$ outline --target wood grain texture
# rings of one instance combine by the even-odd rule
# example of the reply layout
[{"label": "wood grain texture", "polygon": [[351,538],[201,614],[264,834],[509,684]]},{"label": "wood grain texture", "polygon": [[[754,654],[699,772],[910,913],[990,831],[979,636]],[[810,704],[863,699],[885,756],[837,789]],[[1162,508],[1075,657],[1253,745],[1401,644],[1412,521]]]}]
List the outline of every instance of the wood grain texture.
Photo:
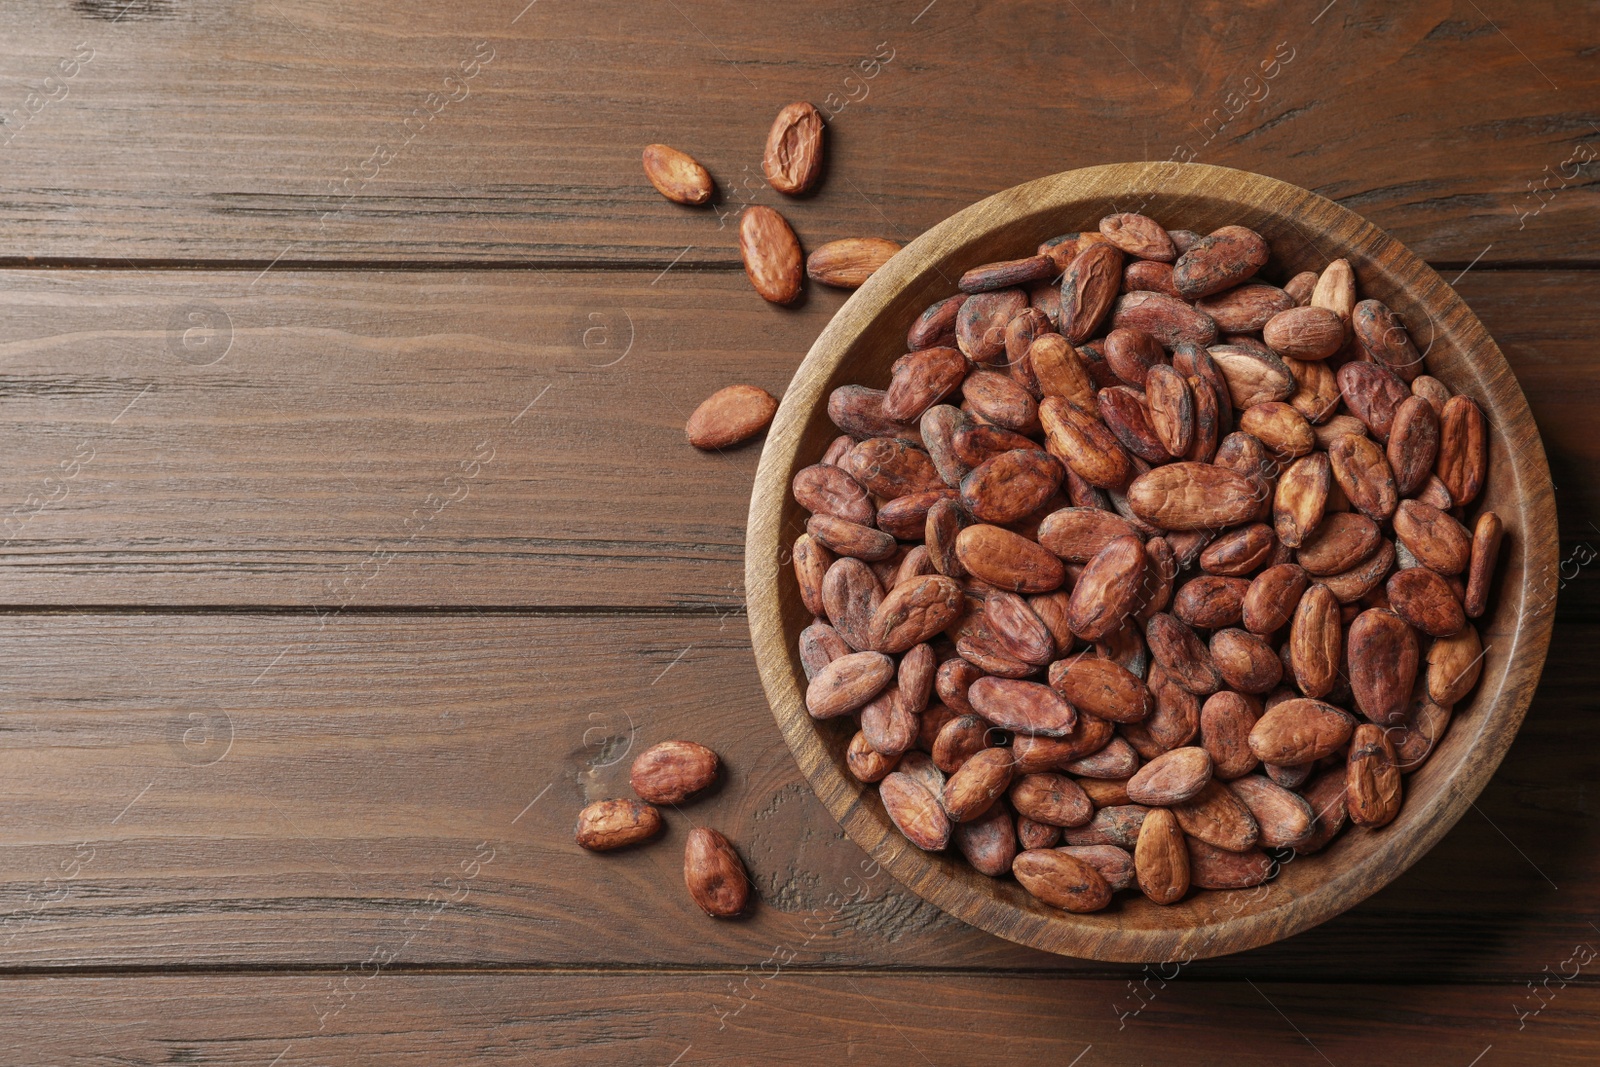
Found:
[{"label": "wood grain texture", "polygon": [[1519,985],[1472,986],[1175,981],[1143,987],[1144,1009],[1126,981],[942,975],[812,974],[780,969],[767,981],[754,966],[747,972],[692,973],[417,975],[380,971],[314,974],[42,979],[8,980],[8,1045],[31,1062],[87,1062],[101,1057],[132,1065],[196,1062],[241,1067],[302,1067],[395,1061],[541,1065],[794,1063],[950,1063],[1005,1067],[1021,1062],[1182,1063],[1205,1067],[1371,1063],[1466,1064],[1487,1052],[1486,1062],[1588,1067],[1600,1029],[1600,993],[1581,979],[1556,992],[1520,1031],[1511,1006],[1529,998]]},{"label": "wood grain texture", "polygon": [[[406,966],[754,966],[782,943],[802,966],[1138,973],[1021,948],[953,920],[905,889],[844,837],[798,771],[766,709],[743,620],[483,614],[315,617],[231,614],[0,615],[0,646],[8,653],[0,749],[8,827],[0,845],[0,969],[357,966],[380,948]],[[1600,665],[1586,655],[1600,627],[1563,627],[1533,714],[1479,806],[1407,874],[1348,914],[1277,945],[1184,968],[1194,976],[1358,981],[1377,972],[1403,982],[1535,978],[1586,936],[1587,903],[1600,892],[1593,782],[1600,771],[1600,728],[1591,711]],[[721,753],[729,773],[715,795],[667,814],[667,836],[644,848],[603,857],[581,852],[570,839],[577,809],[594,799],[628,794],[627,767],[642,748],[669,737],[701,741]],[[696,823],[724,830],[742,851],[761,899],[750,920],[723,924],[698,915],[681,887],[682,836]]]},{"label": "wood grain texture", "polygon": [[171,273],[12,272],[0,353],[0,433],[13,464],[1,478],[0,595],[6,602],[308,605],[425,604],[730,607],[739,603],[742,520],[758,445],[705,454],[686,445],[683,423],[705,394],[737,380],[780,393],[826,312],[805,319],[774,312],[731,275],[593,275],[498,273]]},{"label": "wood grain texture", "polygon": [[[1262,176],[1192,163],[1161,173],[1151,165],[1128,164],[1071,171],[1015,187],[972,206],[920,237],[875,274],[831,321],[796,374],[771,427],[752,493],[745,579],[753,642],[765,689],[785,739],[826,807],[856,841],[918,894],[974,925],[1024,944],[1079,957],[1140,962],[1221,955],[1265,944],[1314,925],[1362,900],[1415,862],[1462,814],[1491,777],[1519,727],[1542,669],[1553,623],[1560,560],[1553,487],[1536,425],[1505,358],[1462,300],[1428,266],[1376,226],[1314,194]],[[1341,256],[1351,261],[1363,296],[1383,301],[1406,321],[1426,320],[1438,327],[1426,367],[1453,390],[1473,396],[1494,428],[1488,442],[1489,472],[1479,503],[1500,515],[1508,533],[1494,607],[1479,620],[1486,651],[1482,677],[1470,700],[1457,706],[1452,730],[1424,767],[1410,778],[1400,816],[1380,831],[1341,835],[1326,851],[1286,867],[1278,878],[1252,894],[1194,894],[1166,908],[1139,897],[1105,913],[1073,914],[1043,904],[1014,883],[986,879],[957,855],[921,852],[896,830],[875,791],[845,768],[846,722],[819,723],[806,712],[796,637],[810,619],[792,574],[770,566],[787,550],[804,512],[787,490],[796,470],[815,462],[838,431],[826,413],[828,393],[847,382],[883,388],[907,325],[949,278],[970,266],[1027,254],[1044,234],[1089,229],[1109,196],[1131,200],[1164,225],[1186,224],[1203,233],[1231,223],[1253,228],[1274,250],[1267,276],[1286,278]]]},{"label": "wood grain texture", "polygon": [[[1600,13],[1551,0],[1488,9],[1448,0],[1396,6],[1343,3],[1324,14],[1271,4],[1175,5],[1156,16],[1105,0],[1075,4],[943,0],[930,10],[829,0],[803,8],[684,0],[666,9],[608,0],[579,4],[507,2],[442,6],[407,0],[375,8],[312,0],[245,5],[209,0],[161,4],[136,2],[120,18],[110,3],[13,4],[0,11],[0,37],[13,43],[0,60],[0,149],[8,178],[0,203],[6,257],[273,262],[430,261],[616,263],[736,263],[735,227],[718,218],[750,201],[784,206],[807,245],[868,232],[905,240],[991,192],[1069,167],[1174,156],[1268,173],[1340,200],[1432,260],[1457,263],[1594,259],[1570,239],[1600,221],[1590,109],[1600,75],[1585,45],[1600,33]],[[817,196],[785,202],[760,181],[760,155],[771,116],[797,98],[829,109],[828,168]],[[689,151],[709,167],[721,190],[717,209],[668,204],[643,181],[639,152],[659,140]],[[860,66],[876,54],[894,57],[869,80]]]},{"label": "wood grain texture", "polygon": [[[249,272],[245,271],[0,271],[0,449],[0,602],[17,605],[427,605],[742,609],[743,528],[760,441],[712,455],[685,446],[682,423],[704,395],[739,380],[782,394],[801,356],[845,298],[816,286],[800,311],[772,309],[754,295],[741,273],[613,272]],[[1600,273],[1471,270],[1457,287],[1503,349],[1529,398],[1551,460],[1571,563],[1561,605],[1569,617],[1600,620],[1600,565],[1579,566],[1585,543],[1600,547],[1600,442],[1589,426],[1600,388]],[[486,441],[494,458],[466,478],[475,456]]]},{"label": "wood grain texture", "polygon": [[[779,393],[844,296],[813,285],[800,309],[766,308],[737,271],[736,214],[748,202],[780,207],[806,244],[870,233],[907,240],[992,191],[1066,167],[1174,154],[1276,174],[1357,209],[1454,277],[1519,377],[1546,440],[1563,521],[1562,619],[1600,623],[1600,445],[1592,431],[1600,308],[1594,115],[1596,11],[1567,4],[1186,4],[1153,12],[1107,0],[770,5],[715,1],[349,5],[330,0],[72,0],[0,6],[0,266],[105,268],[0,270],[0,642],[1,954],[7,1061],[243,1064],[846,1062],[1589,1063],[1600,1011],[1581,977],[1518,1029],[1590,926],[1600,876],[1591,787],[1600,777],[1593,625],[1560,625],[1533,712],[1474,811],[1399,879],[1348,913],[1276,945],[1184,967],[1178,980],[1024,949],[952,920],[896,883],[841,833],[781,745],[761,692],[742,613],[744,522],[760,443],[710,456],[683,447],[682,422],[699,398],[736,379]],[[602,858],[575,850],[569,823],[587,798],[626,792],[628,752],[669,735],[716,744],[730,777],[651,847]],[[728,831],[748,861],[763,901],[745,922],[710,923],[686,902],[678,860],[690,817]],[[756,177],[771,115],[798,98],[833,110],[820,192],[780,199]],[[664,202],[642,179],[639,150],[660,139],[695,153],[719,182],[715,206],[694,211]],[[895,57],[865,82],[857,64],[892,50]]]}]

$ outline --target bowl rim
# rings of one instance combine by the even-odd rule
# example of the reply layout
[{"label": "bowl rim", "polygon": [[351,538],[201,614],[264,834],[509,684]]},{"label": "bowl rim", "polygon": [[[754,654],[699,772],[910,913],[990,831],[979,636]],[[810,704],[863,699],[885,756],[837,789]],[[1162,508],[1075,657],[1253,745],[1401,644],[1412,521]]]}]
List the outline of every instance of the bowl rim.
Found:
[{"label": "bowl rim", "polygon": [[[1553,491],[1546,455],[1523,394],[1502,353],[1464,302],[1426,262],[1370,222],[1314,192],[1263,175],[1209,164],[1164,162],[1110,164],[1062,172],[1003,190],[961,210],[916,238],[852,294],[820,334],[797,370],[769,430],[754,481],[746,539],[746,591],[753,650],[769,704],[794,758],[820,800],[850,838],[911,891],[961,920],[1017,943],[1063,955],[1114,962],[1156,962],[1222,955],[1270,943],[1330,919],[1386,886],[1427,852],[1458,821],[1495,772],[1527,711],[1547,653],[1553,619],[1559,548]],[[1525,438],[1509,451],[1510,478],[1524,519],[1521,570],[1506,669],[1495,692],[1477,691],[1470,706],[1488,708],[1460,765],[1408,820],[1414,828],[1307,891],[1256,913],[1180,928],[1128,928],[1116,921],[1117,912],[1042,915],[968,889],[949,877],[938,877],[933,859],[892,832],[862,806],[868,788],[841,773],[806,712],[779,593],[780,573],[766,561],[786,559],[782,516],[805,431],[861,330],[874,321],[903,289],[920,282],[950,248],[1026,214],[1094,199],[1135,196],[1145,191],[1152,197],[1219,197],[1309,223],[1372,258],[1387,257],[1385,269],[1454,336],[1492,429],[1520,430]],[[1504,554],[1497,579],[1504,598],[1514,574]]]}]

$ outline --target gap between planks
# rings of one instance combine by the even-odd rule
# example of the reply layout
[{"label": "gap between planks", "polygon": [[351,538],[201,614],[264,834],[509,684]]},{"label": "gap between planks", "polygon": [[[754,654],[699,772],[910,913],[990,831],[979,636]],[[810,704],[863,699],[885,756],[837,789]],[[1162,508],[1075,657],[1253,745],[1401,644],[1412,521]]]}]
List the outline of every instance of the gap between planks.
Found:
[{"label": "gap between planks", "polygon": [[[63,605],[0,604],[0,617],[147,616],[187,616],[292,617],[319,618],[331,614],[340,617],[419,617],[464,618],[475,616],[535,618],[702,618],[723,619],[746,618],[748,613],[743,599],[723,602],[687,605],[549,605],[350,605],[331,612],[301,604],[153,605],[103,604]],[[1559,625],[1572,626],[1600,624],[1600,611],[1569,596],[1565,602],[1558,601],[1556,621]],[[1563,538],[1561,544],[1568,547],[1589,543],[1578,538]]]},{"label": "gap between planks", "polygon": [[[496,273],[608,273],[659,272],[669,268],[681,273],[721,274],[742,272],[744,266],[738,258],[681,263],[679,258],[477,260],[288,259],[173,259],[0,257],[0,271],[118,271],[303,272],[444,273],[469,272]],[[1442,275],[1472,272],[1600,272],[1600,259],[1575,258],[1550,260],[1430,260],[1428,265]]]},{"label": "gap between planks", "polygon": [[303,604],[252,604],[200,605],[168,604],[0,605],[0,617],[74,616],[85,615],[124,616],[301,616],[309,618],[336,617],[436,616],[445,617],[497,616],[558,618],[569,617],[609,617],[724,618],[745,617],[743,599],[701,604],[616,606],[612,605],[381,605],[351,605],[329,610]]},{"label": "gap between planks", "polygon": [[[491,976],[697,977],[738,976],[748,973],[748,966],[727,964],[641,966],[594,961],[582,965],[501,963],[387,964],[381,970],[386,977]],[[78,979],[219,975],[268,978],[343,974],[360,961],[295,964],[190,964],[176,963],[78,967],[73,965],[0,967],[0,981],[58,977]],[[1122,979],[1149,966],[1129,963],[1084,970],[1062,968],[950,967],[840,966],[787,964],[783,973],[813,977],[910,978],[1000,978],[1100,981]],[[1497,986],[1526,979],[1521,972],[1461,975],[1442,980],[1436,976],[1386,977],[1380,984],[1387,987],[1455,986],[1460,987]],[[1310,974],[1275,976],[1265,980],[1274,985],[1371,986],[1371,976],[1320,976]],[[1239,985],[1245,979],[1225,974],[1189,973],[1184,984]],[[1064,957],[1067,964],[1084,962]]]}]

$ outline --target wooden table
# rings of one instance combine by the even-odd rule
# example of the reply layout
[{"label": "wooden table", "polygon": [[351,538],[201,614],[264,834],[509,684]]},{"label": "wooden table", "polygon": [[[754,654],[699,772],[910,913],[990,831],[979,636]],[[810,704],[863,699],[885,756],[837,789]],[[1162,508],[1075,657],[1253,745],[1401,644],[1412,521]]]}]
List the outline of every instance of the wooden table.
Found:
[{"label": "wooden table", "polygon": [[[76,0],[0,6],[0,301],[4,549],[0,575],[5,817],[0,846],[4,1063],[920,1063],[1588,1064],[1600,1043],[1600,851],[1596,847],[1600,591],[1600,380],[1599,11],[1554,1],[1242,4],[725,2]],[[1412,872],[1342,918],[1270,948],[1176,969],[1107,966],[1032,953],[949,921],[867,866],[809,793],[781,742],[757,682],[742,611],[742,532],[757,446],[701,455],[683,444],[684,417],[713,388],[744,380],[778,393],[844,294],[812,288],[798,310],[763,305],[738,270],[736,216],[746,202],[780,206],[806,244],[864,233],[906,239],[989,192],[1059,169],[1174,156],[1265,172],[1321,191],[1391,231],[1454,280],[1511,360],[1540,422],[1558,486],[1567,580],[1549,667],[1521,737],[1474,811]],[[715,797],[671,815],[665,842],[622,856],[580,854],[570,828],[584,802],[624,792],[630,753],[671,736],[714,745],[730,771]],[[692,821],[724,829],[745,854],[762,901],[746,922],[707,921],[682,891],[681,842]],[[832,111],[822,190],[794,202],[761,185],[758,158],[771,115],[796,98]],[[720,180],[716,210],[667,204],[642,181],[638,154],[652,140],[691,150]]]}]

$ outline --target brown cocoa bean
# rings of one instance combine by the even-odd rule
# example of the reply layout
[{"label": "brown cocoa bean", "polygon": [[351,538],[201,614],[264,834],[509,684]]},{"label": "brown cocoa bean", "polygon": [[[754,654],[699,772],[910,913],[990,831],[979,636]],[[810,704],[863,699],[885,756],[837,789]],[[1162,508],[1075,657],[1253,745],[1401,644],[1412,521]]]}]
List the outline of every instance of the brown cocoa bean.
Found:
[{"label": "brown cocoa bean", "polygon": [[1002,525],[1019,521],[1039,508],[1058,490],[1065,471],[1056,458],[1039,449],[1016,449],[993,457],[976,466],[961,482],[961,500],[967,511],[982,522]]},{"label": "brown cocoa bean", "polygon": [[806,260],[806,275],[818,283],[838,288],[854,289],[859,287],[901,249],[899,243],[883,238],[846,238],[826,243],[813,250]]},{"label": "brown cocoa bean", "polygon": [[1395,415],[1401,404],[1412,395],[1404,380],[1386,367],[1369,362],[1351,361],[1341,366],[1335,374],[1340,391],[1351,413],[1380,441],[1386,441],[1390,435]]},{"label": "brown cocoa bean", "polygon": [[874,749],[867,740],[863,732],[859,731],[852,737],[846,751],[846,765],[851,775],[859,781],[870,784],[878,782],[895,769],[901,758],[900,756],[885,756]]},{"label": "brown cocoa bean", "polygon": [[1464,610],[1469,618],[1480,618],[1486,609],[1495,566],[1503,533],[1503,525],[1495,512],[1483,512],[1474,527],[1471,547],[1468,578],[1464,600]]},{"label": "brown cocoa bean", "polygon": [[1047,255],[1037,255],[1030,257],[987,264],[967,270],[958,281],[958,287],[964,292],[970,294],[1026,285],[1052,277],[1058,270],[1052,258]]},{"label": "brown cocoa bean", "polygon": [[760,205],[749,205],[744,211],[740,224],[740,249],[745,270],[754,288],[769,303],[790,304],[800,296],[802,285],[803,256],[799,242],[786,220],[776,210]]},{"label": "brown cocoa bean", "polygon": [[1245,628],[1253,634],[1269,635],[1290,624],[1310,580],[1309,576],[1299,564],[1285,563],[1266,568],[1250,584],[1242,600],[1240,617]]},{"label": "brown cocoa bean", "polygon": [[882,412],[887,396],[886,392],[855,385],[846,385],[835,389],[830,395],[827,407],[829,417],[839,429],[859,440],[878,437],[898,437],[912,444],[921,444],[921,437],[918,428],[891,419]]},{"label": "brown cocoa bean", "polygon": [[1121,279],[1123,256],[1121,250],[1106,242],[1095,242],[1081,248],[1064,272],[1060,289],[1060,332],[1071,345],[1079,345],[1095,334],[1117,297]]},{"label": "brown cocoa bean", "polygon": [[1385,732],[1389,738],[1395,753],[1395,761],[1402,774],[1411,773],[1422,765],[1440,742],[1448,727],[1451,716],[1451,706],[1437,704],[1430,700],[1421,703],[1409,722],[1388,728]]},{"label": "brown cocoa bean", "polygon": [[1476,684],[1481,674],[1483,659],[1485,654],[1476,628],[1469,623],[1454,635],[1435,639],[1428,648],[1426,683],[1428,697],[1434,703],[1448,708],[1464,699]]},{"label": "brown cocoa bean", "polygon": [[1346,324],[1336,312],[1315,306],[1289,308],[1276,315],[1262,327],[1263,342],[1281,357],[1307,361],[1323,360],[1337,353],[1345,342]]},{"label": "brown cocoa bean", "polygon": [[1310,763],[1339,751],[1349,739],[1356,723],[1348,713],[1322,701],[1309,698],[1285,700],[1261,716],[1249,733],[1249,746],[1253,755],[1264,762],[1286,765]]},{"label": "brown cocoa bean", "polygon": [[1077,719],[1077,711],[1050,686],[1021,680],[992,677],[984,677],[973,683],[968,692],[968,698],[976,712],[987,721],[1003,729],[1025,734],[1058,737],[1069,736]]},{"label": "brown cocoa bean", "polygon": [[1113,737],[1113,726],[1109,721],[1088,713],[1080,708],[1078,724],[1067,738],[1049,738],[1031,735],[1019,735],[1013,740],[1012,750],[1016,758],[1018,773],[1057,770],[1076,759],[1103,748]]},{"label": "brown cocoa bean", "polygon": [[909,353],[895,361],[891,369],[891,382],[882,406],[883,415],[896,421],[909,422],[920,418],[927,409],[947,396],[960,385],[968,370],[966,358],[954,347],[933,347]]},{"label": "brown cocoa bean", "polygon": [[654,188],[669,200],[686,205],[700,205],[709,201],[714,192],[714,185],[707,170],[689,155],[664,144],[650,144],[643,151],[643,168],[648,179]]},{"label": "brown cocoa bean", "polygon": [[1341,604],[1352,604],[1367,596],[1380,586],[1395,565],[1396,552],[1393,544],[1387,540],[1381,540],[1371,556],[1351,569],[1338,574],[1323,576],[1322,581],[1334,594]]},{"label": "brown cocoa bean", "polygon": [[1113,892],[1132,887],[1135,883],[1135,870],[1133,857],[1127,850],[1113,845],[1062,846],[1059,851],[1086,863],[1095,869],[1106,881]]},{"label": "brown cocoa bean", "polygon": [[1171,263],[1177,258],[1177,251],[1166,231],[1154,220],[1141,214],[1127,212],[1106,216],[1100,220],[1099,231],[1108,241],[1129,255],[1140,259]]},{"label": "brown cocoa bean", "polygon": [[1256,844],[1260,831],[1249,809],[1220,781],[1213,779],[1205,784],[1194,797],[1169,809],[1174,817],[1184,833],[1215,847],[1235,852],[1244,852]]},{"label": "brown cocoa bean", "polygon": [[1115,538],[1090,560],[1073,588],[1067,610],[1067,623],[1072,632],[1088,641],[1097,641],[1123,625],[1140,605],[1148,559],[1142,542],[1136,535]]},{"label": "brown cocoa bean", "polygon": [[1147,464],[1164,463],[1171,457],[1153,427],[1142,394],[1126,386],[1118,386],[1101,390],[1098,396],[1098,407],[1101,419],[1128,452]]},{"label": "brown cocoa bean", "polygon": [[973,755],[991,746],[990,739],[993,729],[988,722],[975,714],[964,714],[950,720],[939,731],[934,741],[931,754],[934,765],[945,774],[953,774]]},{"label": "brown cocoa bean", "polygon": [[1012,870],[1020,884],[1032,895],[1046,904],[1071,912],[1091,912],[1103,909],[1110,901],[1110,887],[1097,870],[1086,861],[1054,849],[1021,851],[1013,862]]},{"label": "brown cocoa bean", "polygon": [[1206,629],[1216,629],[1237,624],[1241,621],[1244,601],[1252,583],[1247,579],[1206,574],[1198,576],[1188,581],[1176,592],[1172,604],[1172,613],[1189,626]]},{"label": "brown cocoa bean", "polygon": [[1354,306],[1351,317],[1351,324],[1356,343],[1367,359],[1392,371],[1408,383],[1423,372],[1423,362],[1399,316],[1378,300],[1369,299],[1361,301]]},{"label": "brown cocoa bean", "polygon": [[1348,327],[1356,302],[1356,284],[1353,269],[1347,259],[1339,258],[1330,262],[1317,279],[1309,301],[1310,305],[1334,311]]},{"label": "brown cocoa bean", "polygon": [[632,800],[619,798],[599,801],[586,806],[579,814],[575,831],[575,839],[580,846],[590,851],[608,851],[636,844],[655,836],[663,825],[659,811],[650,805]]},{"label": "brown cocoa bean", "polygon": [[1384,725],[1396,723],[1404,717],[1418,668],[1418,645],[1415,633],[1403,618],[1392,611],[1376,608],[1361,613],[1350,626],[1348,638],[1349,679],[1356,705],[1369,720]]},{"label": "brown cocoa bean", "polygon": [[1472,538],[1464,527],[1447,513],[1416,500],[1401,500],[1394,517],[1394,527],[1397,538],[1421,564],[1443,575],[1454,575],[1465,571],[1470,563],[1472,548]]},{"label": "brown cocoa bean", "polygon": [[1061,828],[1032,820],[1019,815],[1016,820],[1016,840],[1022,850],[1051,848],[1058,845],[1061,839]]},{"label": "brown cocoa bean", "polygon": [[1172,268],[1171,264],[1150,260],[1135,260],[1124,266],[1122,287],[1125,292],[1142,291],[1152,291],[1175,298],[1181,298],[1171,281]]},{"label": "brown cocoa bean", "polygon": [[1342,573],[1370,558],[1378,548],[1382,538],[1380,529],[1374,521],[1366,516],[1352,512],[1336,512],[1328,515],[1299,546],[1297,560],[1311,575],[1319,577]]},{"label": "brown cocoa bean", "polygon": [[851,648],[833,627],[824,622],[816,621],[802,630],[799,641],[799,653],[807,680],[811,680],[826,666],[834,660],[852,653]]},{"label": "brown cocoa bean", "polygon": [[1023,774],[1012,783],[1008,794],[1011,803],[1018,813],[1037,822],[1058,827],[1076,827],[1088,823],[1093,815],[1094,809],[1087,794],[1074,780],[1062,774],[1046,772]]},{"label": "brown cocoa bean", "polygon": [[1039,406],[1038,413],[1046,438],[1047,450],[1093,486],[1109,489],[1118,489],[1126,485],[1132,473],[1132,462],[1114,434],[1096,419],[1061,397],[1046,396]]},{"label": "brown cocoa bean", "polygon": [[990,877],[999,878],[1009,872],[1018,849],[1018,829],[1012,816],[1003,804],[995,804],[981,816],[955,826],[952,835],[958,850],[973,868]]},{"label": "brown cocoa bean", "polygon": [[1435,471],[1449,493],[1454,506],[1463,507],[1476,499],[1484,484],[1486,476],[1487,450],[1485,421],[1477,404],[1470,398],[1460,395],[1449,398],[1440,417],[1440,441]]},{"label": "brown cocoa bean", "polygon": [[1447,580],[1435,571],[1425,567],[1412,567],[1397,571],[1389,577],[1386,587],[1388,600],[1395,613],[1411,625],[1433,637],[1447,637],[1460,631],[1466,624],[1465,612]]},{"label": "brown cocoa bean", "polygon": [[1048,592],[1060,586],[1066,575],[1060,560],[1038,544],[1006,529],[986,524],[975,524],[962,530],[956,539],[956,554],[962,565],[970,574],[992,585],[1018,593],[1037,593]]},{"label": "brown cocoa bean", "polygon": [[966,298],[966,294],[958,294],[932,304],[920,314],[908,332],[907,350],[914,351],[935,347],[953,347],[956,342],[956,322],[959,310]]},{"label": "brown cocoa bean", "polygon": [[1039,385],[1041,397],[1054,396],[1061,397],[1092,415],[1098,415],[1097,390],[1082,358],[1066,339],[1058,334],[1045,334],[1034,341],[1028,349],[1027,360]]},{"label": "brown cocoa bean", "polygon": [[1221,849],[1193,837],[1188,837],[1185,842],[1189,855],[1191,885],[1200,889],[1233,890],[1255,887],[1266,881],[1276,873],[1277,865],[1267,854],[1255,848],[1237,852]]},{"label": "brown cocoa bean", "polygon": [[807,191],[815,184],[821,172],[823,119],[817,109],[808,102],[797,102],[784,107],[778,114],[769,133],[763,158],[763,171],[769,184],[779,192],[789,195],[797,195]]},{"label": "brown cocoa bean", "polygon": [[1145,820],[1135,847],[1135,866],[1137,882],[1144,895],[1155,903],[1164,905],[1174,903],[1183,897],[1189,887],[1189,865],[1184,833],[1173,812],[1163,808],[1151,810]]},{"label": "brown cocoa bean", "polygon": [[698,406],[686,424],[686,435],[690,444],[704,450],[722,449],[749,439],[766,427],[777,411],[778,401],[759,387],[744,385],[732,385],[717,391]]},{"label": "brown cocoa bean", "polygon": [[846,556],[870,562],[884,560],[895,553],[897,546],[894,536],[881,530],[846,521],[831,515],[817,514],[806,521],[807,532],[813,539],[839,556]]},{"label": "brown cocoa bean", "polygon": [[1201,746],[1210,759],[1213,775],[1220,780],[1232,780],[1250,772],[1260,762],[1250,748],[1249,737],[1261,714],[1260,708],[1248,698],[1236,692],[1225,690],[1211,695],[1200,709],[1199,732]]},{"label": "brown cocoa bean", "polygon": [[1253,523],[1231,530],[1219,536],[1200,554],[1200,566],[1208,574],[1236,577],[1248,575],[1264,565],[1273,555],[1277,543],[1273,528],[1263,523]]},{"label": "brown cocoa bean", "polygon": [[886,776],[879,784],[879,794],[886,812],[895,826],[908,841],[924,851],[941,851],[949,844],[952,825],[939,800],[923,781],[904,772],[896,771]]},{"label": "brown cocoa bean", "polygon": [[1156,757],[1127,780],[1126,792],[1130,801],[1149,806],[1164,807],[1186,801],[1195,796],[1212,777],[1212,761],[1204,748],[1191,746],[1178,748]]},{"label": "brown cocoa bean", "polygon": [[1401,805],[1401,775],[1391,743],[1383,730],[1376,725],[1368,723],[1357,727],[1351,743],[1347,766],[1346,801],[1350,821],[1358,826],[1381,827],[1391,822],[1398,813]]},{"label": "brown cocoa bean", "polygon": [[1206,346],[1214,343],[1218,335],[1217,324],[1208,316],[1179,298],[1152,291],[1134,291],[1126,294],[1117,299],[1111,310],[1111,325],[1115,328],[1137,329],[1155,338],[1164,348],[1171,350],[1184,343]]},{"label": "brown cocoa bean", "polygon": [[1242,476],[1220,467],[1202,463],[1178,462],[1156,468],[1134,479],[1128,488],[1127,499],[1135,514],[1143,520],[1163,529],[1180,531],[1223,528],[1250,519],[1259,504],[1258,487]]},{"label": "brown cocoa bean", "polygon": [[639,755],[631,765],[630,782],[635,792],[644,800],[653,804],[679,804],[710,786],[716,779],[721,761],[712,750],[696,743],[684,741],[667,741],[656,744]]},{"label": "brown cocoa bean", "polygon": [[685,883],[691,898],[702,911],[713,917],[731,917],[741,914],[748,906],[751,884],[743,864],[729,840],[717,830],[697,826],[689,832],[686,842],[684,864]]},{"label": "brown cocoa bean", "polygon": [[1440,429],[1439,419],[1430,403],[1422,397],[1410,396],[1396,408],[1386,448],[1386,455],[1395,477],[1397,491],[1402,498],[1412,495],[1424,484],[1432,470],[1437,457]]},{"label": "brown cocoa bean", "polygon": [[1249,333],[1261,330],[1274,316],[1297,306],[1295,299],[1284,289],[1261,283],[1247,283],[1195,301],[1195,308],[1211,317],[1223,333]]},{"label": "brown cocoa bean", "polygon": [[1370,438],[1348,435],[1332,443],[1328,451],[1332,477],[1353,505],[1376,522],[1385,521],[1393,514],[1398,503],[1398,494],[1393,474],[1382,451]]},{"label": "brown cocoa bean", "polygon": [[1268,260],[1270,252],[1266,242],[1257,232],[1241,226],[1229,225],[1214,231],[1177,258],[1174,267],[1174,285],[1185,299],[1195,300],[1232,287],[1255,275]]},{"label": "brown cocoa bean", "polygon": [[1150,617],[1144,629],[1151,654],[1176,684],[1198,696],[1207,696],[1221,687],[1222,680],[1205,645],[1189,627],[1170,614],[1159,613]]},{"label": "brown cocoa bean", "polygon": [[1049,684],[1079,710],[1101,719],[1117,722],[1136,722],[1148,716],[1153,708],[1153,697],[1142,681],[1126,668],[1110,660],[1083,654],[1051,663],[1049,671]]},{"label": "brown cocoa bean", "polygon": [[1294,376],[1282,359],[1264,347],[1259,351],[1235,343],[1213,346],[1208,352],[1224,380],[1224,384],[1233,407],[1242,410],[1264,403],[1290,400],[1298,388]]},{"label": "brown cocoa bean", "polygon": [[1258,844],[1267,848],[1292,848],[1310,836],[1315,826],[1315,816],[1308,802],[1300,796],[1262,776],[1249,775],[1230,782],[1228,787],[1250,812],[1260,830]]},{"label": "brown cocoa bean", "polygon": [[1257,695],[1265,694],[1278,685],[1282,678],[1283,665],[1276,651],[1261,637],[1241,629],[1227,628],[1213,634],[1209,649],[1212,661],[1224,682],[1239,692]]},{"label": "brown cocoa bean", "polygon": [[1009,787],[1015,770],[1013,754],[1009,748],[987,748],[972,755],[952,774],[946,783],[941,799],[942,806],[951,820],[958,823],[969,821],[985,813]]}]

